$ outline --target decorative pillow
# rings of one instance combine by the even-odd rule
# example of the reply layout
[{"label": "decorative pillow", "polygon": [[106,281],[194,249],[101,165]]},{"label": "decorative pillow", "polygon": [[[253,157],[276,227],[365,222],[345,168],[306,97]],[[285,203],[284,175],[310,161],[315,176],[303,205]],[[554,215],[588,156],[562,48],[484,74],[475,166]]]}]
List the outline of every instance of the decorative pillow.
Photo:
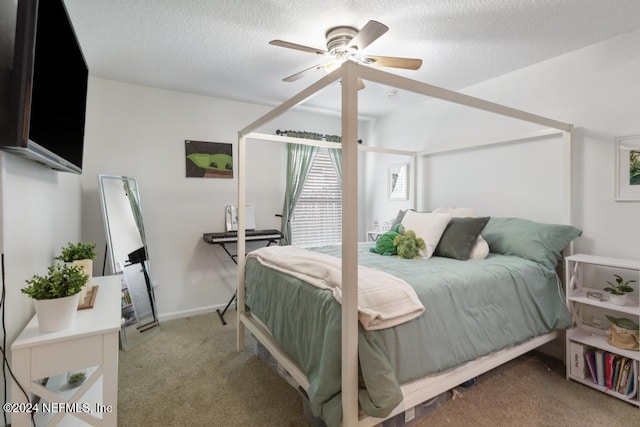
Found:
[{"label": "decorative pillow", "polygon": [[481,232],[489,220],[489,217],[461,217],[463,218],[452,217],[442,235],[434,254],[437,256],[452,258],[460,260],[465,260],[469,259],[470,254],[477,242]]},{"label": "decorative pillow", "polygon": [[[432,212],[437,213],[448,213],[452,215],[452,218],[461,217],[476,217],[475,212],[473,208],[465,208],[443,207],[439,207]],[[487,257],[489,253],[489,247],[486,241],[480,236],[479,236],[475,245],[472,249],[468,259],[483,259]]]},{"label": "decorative pillow", "polygon": [[425,242],[425,248],[420,250],[420,256],[423,258],[430,258],[433,254],[444,231],[451,218],[450,214],[444,213],[420,213],[413,211],[407,210],[403,219],[402,223],[406,230],[413,230],[417,237],[423,238]]},{"label": "decorative pillow", "polygon": [[551,269],[555,268],[561,256],[562,250],[574,239],[582,234],[581,230],[569,225],[539,223],[519,218],[503,218],[491,217],[484,229],[482,235],[489,245],[490,252],[508,255],[515,255],[538,263]]},{"label": "decorative pillow", "polygon": [[472,249],[469,255],[469,259],[483,259],[487,257],[489,253],[489,246],[485,239],[480,235],[477,239],[476,243]]}]

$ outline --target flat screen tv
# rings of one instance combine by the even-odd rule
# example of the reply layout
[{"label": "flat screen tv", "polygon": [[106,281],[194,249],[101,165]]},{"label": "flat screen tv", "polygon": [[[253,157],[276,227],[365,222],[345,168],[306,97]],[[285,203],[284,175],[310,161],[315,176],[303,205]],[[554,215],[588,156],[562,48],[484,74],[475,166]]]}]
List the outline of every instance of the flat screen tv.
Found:
[{"label": "flat screen tv", "polygon": [[87,65],[65,6],[62,0],[18,0],[17,11],[13,68],[11,75],[8,125],[0,140],[1,148],[36,161],[56,170],[80,174],[82,170],[88,73]]}]

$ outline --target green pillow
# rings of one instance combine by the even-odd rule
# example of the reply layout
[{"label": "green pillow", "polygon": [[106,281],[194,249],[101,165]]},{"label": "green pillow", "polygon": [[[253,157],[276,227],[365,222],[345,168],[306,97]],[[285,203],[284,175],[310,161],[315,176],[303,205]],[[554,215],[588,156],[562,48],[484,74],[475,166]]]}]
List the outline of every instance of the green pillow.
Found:
[{"label": "green pillow", "polygon": [[453,217],[449,222],[439,242],[434,254],[436,256],[452,258],[460,260],[468,260],[471,252],[476,243],[479,236],[489,220],[489,217]]},{"label": "green pillow", "polygon": [[507,255],[515,255],[538,263],[551,269],[555,268],[564,248],[574,239],[582,234],[582,231],[570,225],[540,223],[518,218],[502,218],[492,217],[484,228],[482,235],[489,245],[490,252]]}]

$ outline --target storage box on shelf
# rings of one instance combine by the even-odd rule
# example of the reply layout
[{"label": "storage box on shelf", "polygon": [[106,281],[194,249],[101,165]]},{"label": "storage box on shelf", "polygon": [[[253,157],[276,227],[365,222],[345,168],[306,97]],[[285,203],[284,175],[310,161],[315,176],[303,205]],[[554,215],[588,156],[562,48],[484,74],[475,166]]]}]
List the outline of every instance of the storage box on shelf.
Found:
[{"label": "storage box on shelf", "polygon": [[[565,272],[566,302],[571,312],[574,327],[567,331],[566,338],[567,364],[566,377],[640,407],[639,391],[640,350],[627,350],[608,344],[608,331],[610,324],[606,316],[618,318],[623,317],[640,324],[640,291],[638,287],[640,280],[640,261],[577,254],[565,258]],[[600,280],[603,271],[610,275],[619,274],[631,277],[635,281],[634,292],[627,295],[626,304],[621,306],[610,302],[610,294],[602,290],[607,286],[605,280]],[[624,368],[627,364],[633,382],[627,387],[620,385]],[[589,355],[592,360],[592,367],[589,366]]]}]

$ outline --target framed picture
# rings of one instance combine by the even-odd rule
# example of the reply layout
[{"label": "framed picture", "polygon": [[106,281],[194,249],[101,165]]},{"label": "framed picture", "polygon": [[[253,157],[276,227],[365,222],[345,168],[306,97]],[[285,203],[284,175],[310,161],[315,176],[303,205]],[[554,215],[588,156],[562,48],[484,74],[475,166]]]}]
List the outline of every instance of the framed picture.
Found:
[{"label": "framed picture", "polygon": [[615,147],[615,169],[616,201],[640,201],[640,135],[635,135],[616,138]]},{"label": "framed picture", "polygon": [[233,169],[232,144],[227,143],[226,143],[185,140],[186,177],[223,178],[233,178]]},{"label": "framed picture", "polygon": [[399,164],[397,165],[393,165],[389,167],[388,182],[388,192],[390,200],[408,200],[408,172],[409,164]]}]

